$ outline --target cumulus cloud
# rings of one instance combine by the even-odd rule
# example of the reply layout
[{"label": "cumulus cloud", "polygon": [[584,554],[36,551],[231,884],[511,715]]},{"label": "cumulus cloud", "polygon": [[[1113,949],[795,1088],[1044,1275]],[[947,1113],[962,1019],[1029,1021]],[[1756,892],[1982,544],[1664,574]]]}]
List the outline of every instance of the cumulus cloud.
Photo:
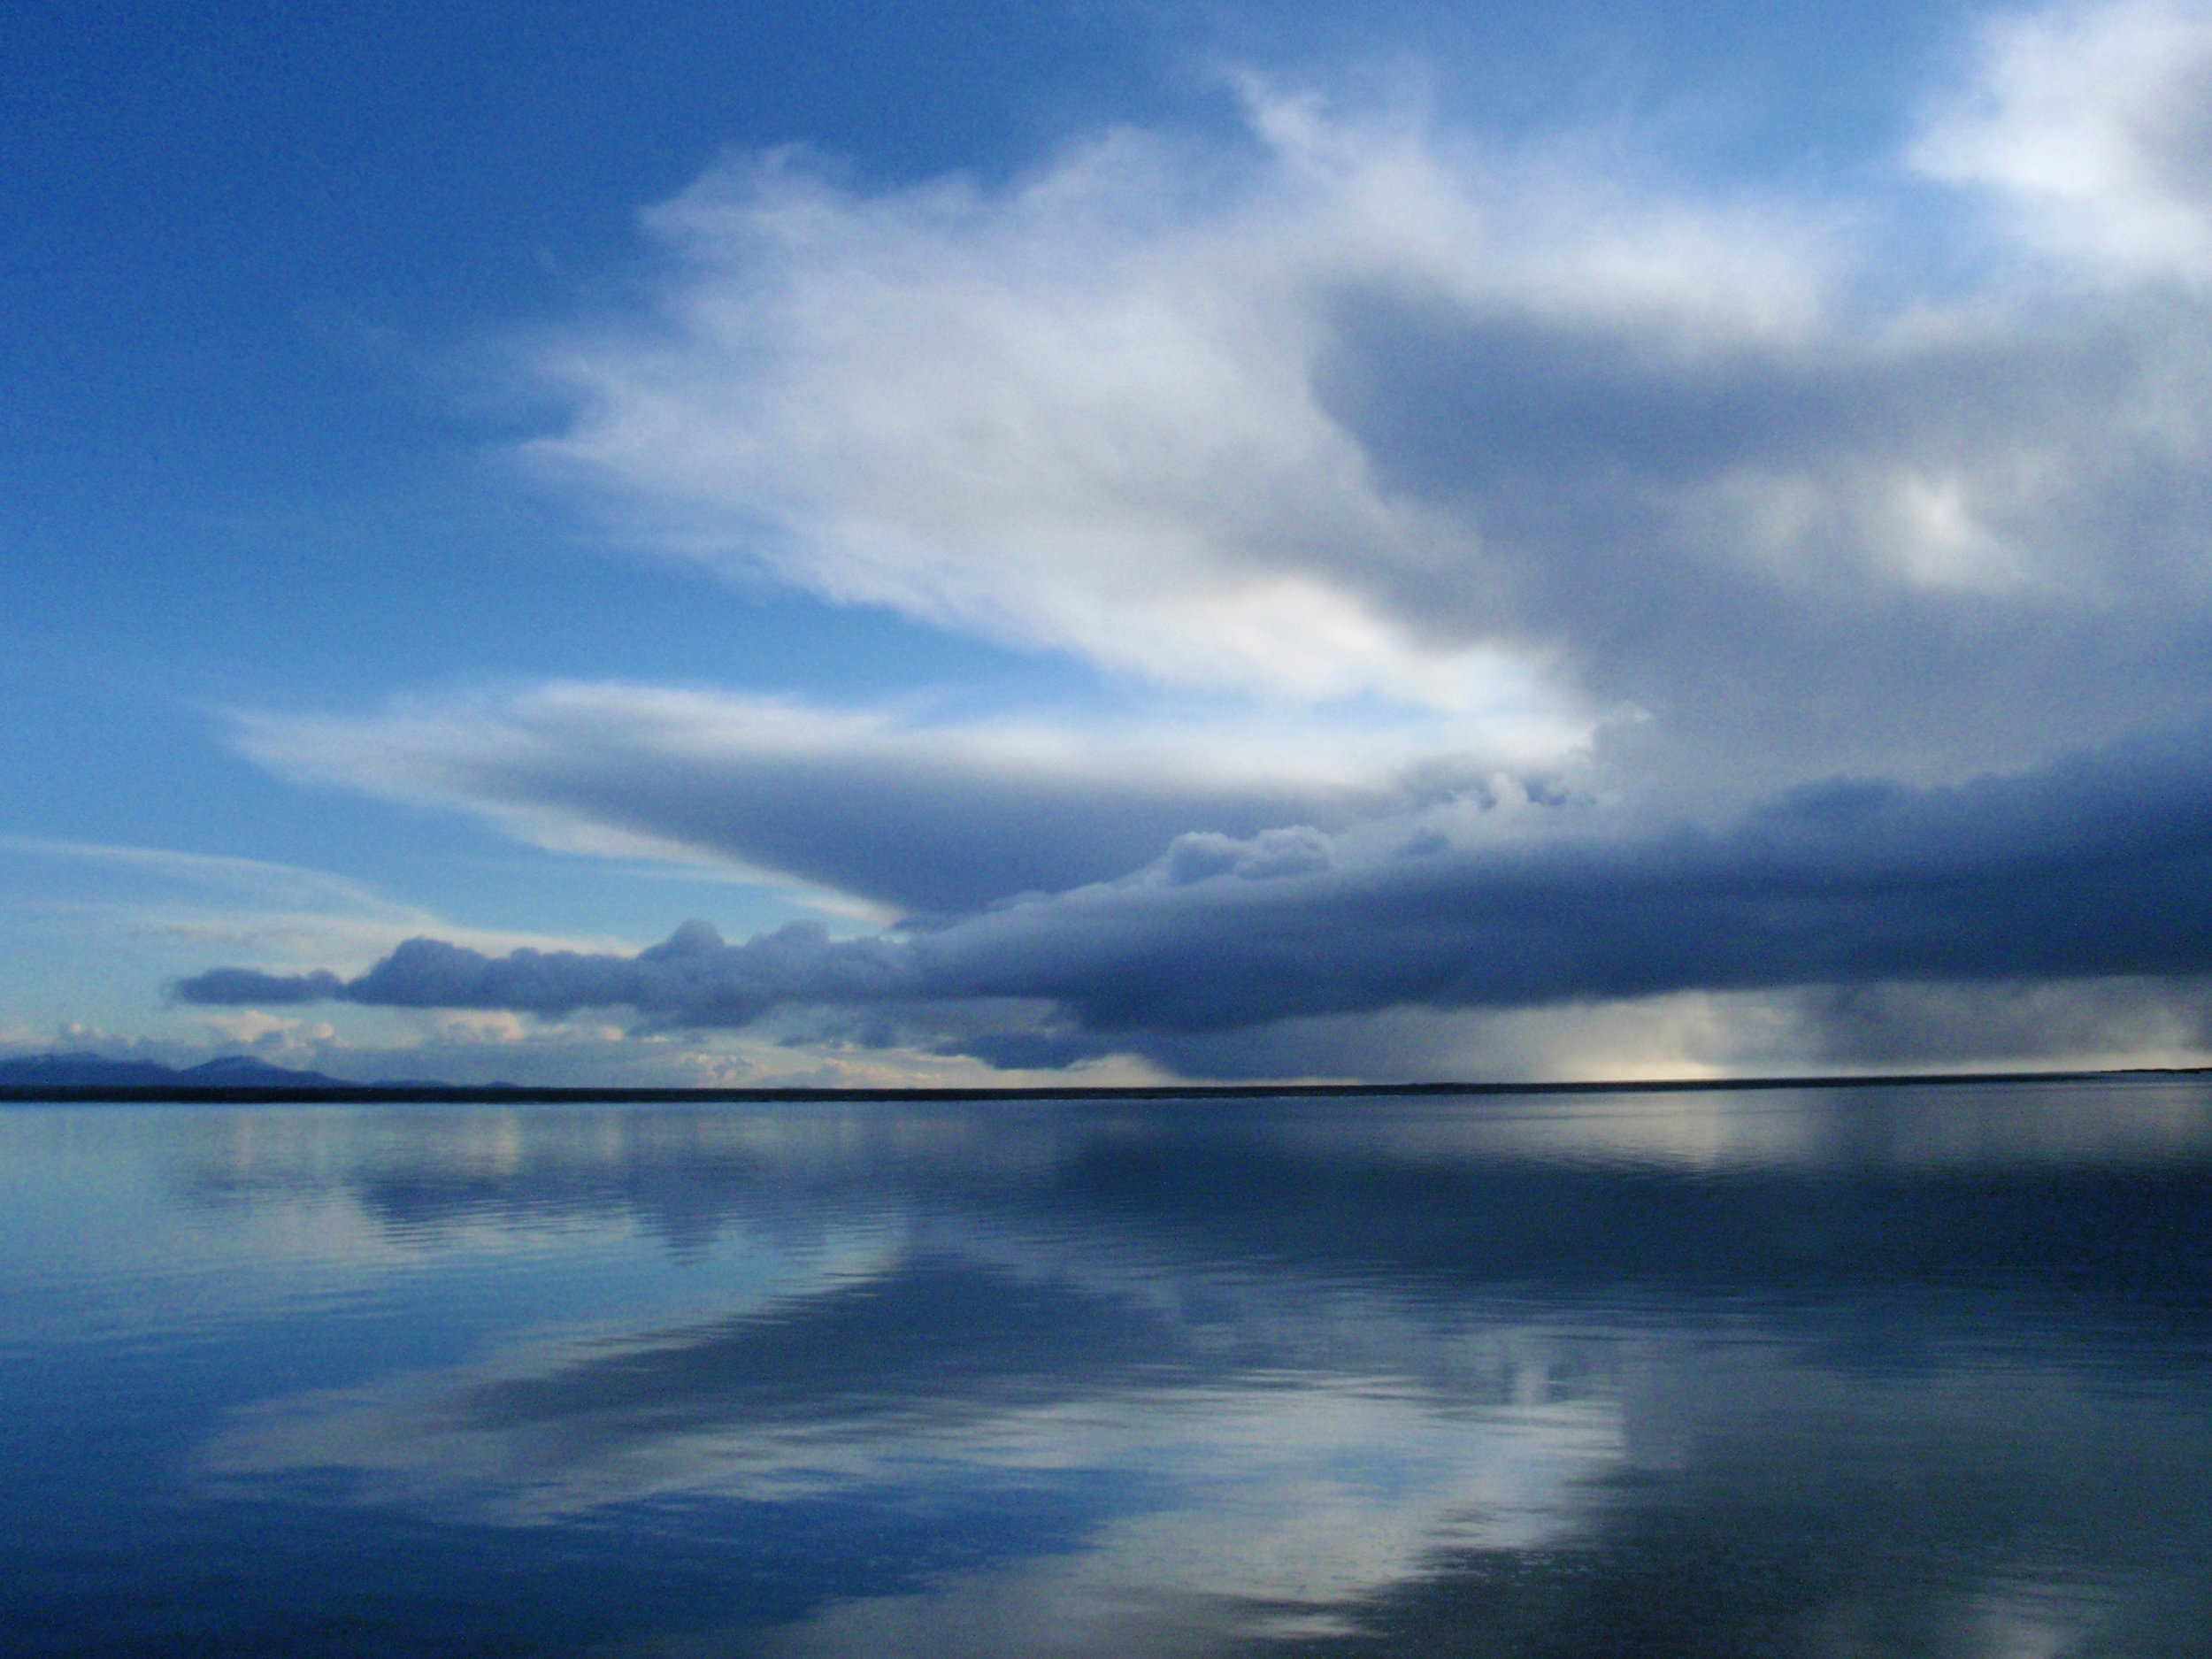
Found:
[{"label": "cumulus cloud", "polygon": [[[572,398],[572,417],[533,452],[555,474],[585,483],[658,548],[1017,644],[1066,650],[1136,680],[1310,704],[1356,695],[1453,714],[1473,743],[1501,717],[1643,713],[1615,732],[1645,780],[1664,773],[1732,801],[1842,767],[1954,780],[2206,708],[2205,434],[2212,403],[2212,331],[2196,291],[2149,281],[2049,285],[1999,248],[1982,288],[1898,262],[1899,235],[1872,201],[1794,200],[1696,182],[1571,137],[1507,150],[1402,116],[1356,116],[1255,85],[1249,147],[1232,153],[1127,130],[1107,134],[1003,188],[955,180],[875,195],[842,188],[800,153],[732,159],[646,221],[665,256],[651,311],[568,330],[540,350],[534,367]],[[2028,188],[2008,156],[2068,145],[2086,109],[2143,111],[2100,88],[2096,66],[2123,46],[2070,56],[2065,31],[2154,42],[2166,126],[2197,119],[2193,13],[2135,7],[2029,19],[1992,35],[1967,85],[1932,110],[1909,154],[1923,175],[1971,192]],[[2074,77],[2065,97],[2020,91],[2023,56]],[[2084,200],[2118,202],[2111,180],[2084,185]],[[2174,222],[2212,222],[2177,194]]]},{"label": "cumulus cloud", "polygon": [[[1331,573],[1339,549],[1420,563],[1444,556],[1443,528],[1368,488],[1359,448],[1317,408],[1305,379],[1321,326],[1310,294],[1314,263],[1364,262],[1368,196],[1398,194],[1392,157],[1336,159],[1283,108],[1267,119],[1286,148],[1280,163],[1234,180],[1219,176],[1220,161],[1138,133],[1117,132],[1002,194],[952,180],[872,199],[842,193],[797,153],[734,160],[647,219],[674,265],[656,319],[562,340],[538,365],[579,400],[570,429],[536,446],[541,460],[618,492],[678,546],[714,562],[771,569],[834,598],[889,603],[925,620],[1022,643],[1064,648],[1143,677],[1318,695],[1374,690],[1453,707],[1479,706],[1510,687],[1515,664],[1468,641],[1420,643]],[[1404,210],[1429,220],[1441,178],[1407,175]]]},{"label": "cumulus cloud", "polygon": [[2174,277],[2198,283],[2212,273],[2212,10],[2199,0],[2123,0],[2122,4],[2067,4],[1994,20],[1985,28],[1976,76],[1962,96],[1937,113],[1911,154],[1916,164],[1934,178],[1990,190],[2005,202],[2013,227],[2036,245],[2113,278]]},{"label": "cumulus cloud", "polygon": [[220,970],[181,983],[185,1002],[274,1003],[334,998],[388,1006],[502,1008],[560,1016],[585,1007],[630,1007],[650,1023],[706,1027],[745,1025],[785,1004],[879,1005],[1014,998],[1042,1005],[1055,1020],[1020,1033],[961,1036],[964,1051],[1023,1066],[1064,1062],[1153,1035],[1233,1031],[1293,1018],[1411,1006],[1502,1009],[1711,989],[2211,972],[2212,733],[2198,729],[2069,758],[2037,772],[1921,791],[1880,783],[1826,785],[1775,797],[1723,829],[1626,826],[1600,809],[1571,804],[1442,819],[1409,836],[1413,819],[1327,836],[1312,830],[1185,841],[1135,876],[1003,908],[910,938],[832,939],[818,924],[798,924],[731,946],[699,921],[636,956],[518,950],[501,957],[419,938],[354,979]]}]

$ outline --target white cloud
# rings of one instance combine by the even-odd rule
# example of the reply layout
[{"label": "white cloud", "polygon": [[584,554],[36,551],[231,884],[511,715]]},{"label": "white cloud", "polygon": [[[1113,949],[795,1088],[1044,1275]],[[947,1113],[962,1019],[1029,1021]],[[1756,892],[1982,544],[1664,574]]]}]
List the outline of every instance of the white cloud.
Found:
[{"label": "white cloud", "polygon": [[[1671,175],[1619,141],[1487,147],[1405,115],[1357,115],[1256,86],[1242,150],[1117,130],[999,189],[957,179],[872,195],[840,188],[800,154],[733,159],[645,220],[665,258],[646,308],[541,340],[530,366],[573,399],[566,426],[529,451],[657,549],[1017,645],[1074,653],[1127,687],[1208,687],[1264,722],[1357,699],[1426,720],[1440,753],[1509,746],[1531,728],[1611,721],[1626,780],[1734,798],[1840,768],[1952,779],[2202,711],[2212,616],[2205,560],[2212,334],[2194,297],[2133,288],[2062,294],[2014,281],[2004,250],[1984,292],[1875,259],[1900,241],[1878,203],[1761,196]],[[1919,164],[1978,189],[2079,115],[2006,90],[2058,25],[2045,18],[2001,30],[1985,78],[1929,122]],[[2122,8],[2078,23],[2101,42],[2150,32],[2177,51],[2200,38],[2183,14]],[[2136,215],[2120,182],[2088,180],[2080,198]],[[2212,110],[2178,71],[2159,108]]]},{"label": "white cloud", "polygon": [[2212,8],[2199,0],[2122,0],[2122,4],[2060,5],[1993,20],[1984,31],[1974,79],[1962,95],[1935,111],[1910,156],[1933,179],[1993,190],[2008,202],[2015,227],[2032,242],[2075,264],[2115,278],[2176,277],[2197,282],[2212,274]]},{"label": "white cloud", "polygon": [[726,567],[768,568],[835,599],[888,603],[928,622],[1076,653],[1144,679],[1312,699],[1371,692],[1475,718],[1526,703],[1543,657],[1522,641],[1426,634],[1361,571],[1420,572],[1464,563],[1472,547],[1467,526],[1378,485],[1362,444],[1316,396],[1315,366],[1332,346],[1333,297],[1361,284],[1433,290],[1474,304],[1502,299],[1559,316],[1635,315],[1664,330],[1762,338],[1801,328],[1820,277],[1798,257],[1800,238],[1747,217],[1674,201],[1637,207],[1633,195],[1551,162],[1516,170],[1447,153],[1404,123],[1346,124],[1256,87],[1251,110],[1263,155],[1233,159],[1126,130],[1107,134],[1002,194],[955,180],[872,199],[840,191],[795,153],[731,161],[646,219],[673,263],[656,317],[548,347],[537,366],[578,398],[570,430],[534,448],[540,460],[604,485],[672,545]]},{"label": "white cloud", "polygon": [[249,1009],[237,1013],[203,1017],[200,1023],[224,1042],[268,1051],[308,1052],[311,1044],[334,1041],[336,1029],[326,1020],[311,1025],[303,1020],[276,1017]]}]

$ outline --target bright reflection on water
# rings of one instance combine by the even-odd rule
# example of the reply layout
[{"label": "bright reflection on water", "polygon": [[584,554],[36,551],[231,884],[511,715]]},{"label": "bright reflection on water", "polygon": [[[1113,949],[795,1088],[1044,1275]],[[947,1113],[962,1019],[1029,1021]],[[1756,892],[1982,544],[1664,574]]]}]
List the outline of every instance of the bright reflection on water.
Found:
[{"label": "bright reflection on water", "polygon": [[2212,1653],[2212,1091],[2193,1080],[2082,1085],[1284,1102],[638,1109],[28,1107],[0,1110],[0,1644],[35,1654],[1180,1655],[2171,1655]]}]

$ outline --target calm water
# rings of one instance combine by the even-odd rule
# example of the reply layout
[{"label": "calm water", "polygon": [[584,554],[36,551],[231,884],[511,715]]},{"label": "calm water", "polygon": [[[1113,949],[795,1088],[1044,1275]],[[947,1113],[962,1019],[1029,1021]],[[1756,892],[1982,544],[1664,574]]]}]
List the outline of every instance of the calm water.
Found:
[{"label": "calm water", "polygon": [[0,1111],[0,1647],[27,1654],[1185,1655],[2212,1655],[2212,1091],[2192,1080],[2088,1085],[1310,1102],[648,1109],[27,1107]]}]

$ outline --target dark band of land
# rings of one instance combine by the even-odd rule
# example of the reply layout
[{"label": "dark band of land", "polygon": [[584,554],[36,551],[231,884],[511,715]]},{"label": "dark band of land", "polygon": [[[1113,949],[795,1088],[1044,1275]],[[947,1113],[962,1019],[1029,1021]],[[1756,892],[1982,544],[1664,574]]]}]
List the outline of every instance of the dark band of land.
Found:
[{"label": "dark band of land", "polygon": [[907,1102],[1002,1101],[1128,1102],[1438,1096],[1555,1095],[2055,1083],[2205,1076],[2212,1067],[2073,1071],[1840,1074],[1707,1079],[1559,1081],[1479,1081],[1183,1084],[1123,1087],[1025,1085],[871,1088],[806,1087],[604,1087],[413,1083],[276,1085],[0,1085],[0,1102],[281,1103],[732,1104],[787,1102]]}]

